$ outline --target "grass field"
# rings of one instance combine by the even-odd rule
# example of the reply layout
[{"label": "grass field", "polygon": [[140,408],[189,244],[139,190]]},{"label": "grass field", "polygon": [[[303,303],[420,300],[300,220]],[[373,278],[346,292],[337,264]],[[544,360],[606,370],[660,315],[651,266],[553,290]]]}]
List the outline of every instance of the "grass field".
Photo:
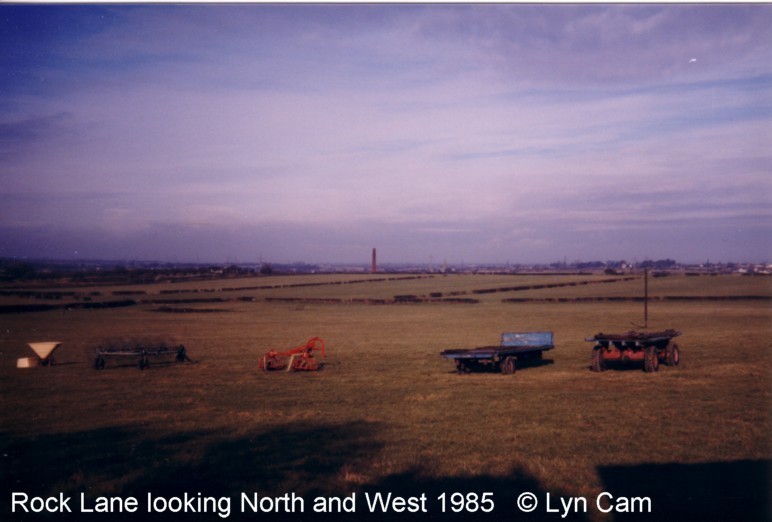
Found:
[{"label": "grass field", "polygon": [[[586,513],[580,506],[566,518],[574,520],[633,520],[634,514],[602,514],[593,504],[603,490],[617,497],[650,497],[652,513],[641,514],[643,520],[769,520],[772,449],[772,277],[676,276],[649,279],[650,296],[689,296],[690,300],[655,300],[649,303],[649,329],[680,329],[681,364],[649,375],[633,365],[593,374],[589,369],[592,344],[584,339],[599,332],[625,332],[643,323],[643,304],[633,301],[570,302],[577,297],[642,297],[643,280],[584,275],[528,276],[441,275],[418,277],[379,274],[276,277],[145,286],[77,288],[107,301],[126,291],[139,292],[135,306],[110,309],[69,309],[0,315],[0,435],[3,520],[36,520],[42,517],[10,513],[11,491],[38,496],[85,493],[87,497],[200,494],[237,499],[242,491],[275,497],[291,491],[307,499],[304,515],[294,514],[287,520],[321,520],[309,504],[314,497],[359,494],[357,513],[340,516],[355,521],[365,515],[364,491],[426,497],[432,519],[444,519],[438,498],[441,494],[493,492],[495,512],[477,514],[481,520],[528,520],[514,503],[520,492],[535,492],[540,503],[530,519],[562,519],[560,498],[588,498]],[[556,347],[542,364],[521,368],[512,377],[496,373],[455,374],[452,363],[438,357],[441,350],[497,344],[501,331],[554,331]],[[169,336],[184,344],[195,363],[154,364],[143,372],[133,364],[109,361],[103,371],[93,369],[94,347],[105,338]],[[258,357],[271,348],[286,350],[318,335],[326,341],[328,355],[324,371],[312,373],[257,372]],[[16,369],[16,358],[31,355],[27,341],[62,340],[55,367]],[[364,300],[387,300],[400,295],[436,297],[431,303],[365,304]],[[31,296],[0,297],[0,305],[33,302]],[[442,302],[451,295],[476,299],[474,303]],[[56,302],[81,302],[80,298],[63,296]],[[547,511],[546,494],[550,495],[555,512]],[[503,302],[521,296],[534,302]],[[184,299],[186,303],[162,303],[162,299]],[[199,519],[189,512],[175,519]]]}]

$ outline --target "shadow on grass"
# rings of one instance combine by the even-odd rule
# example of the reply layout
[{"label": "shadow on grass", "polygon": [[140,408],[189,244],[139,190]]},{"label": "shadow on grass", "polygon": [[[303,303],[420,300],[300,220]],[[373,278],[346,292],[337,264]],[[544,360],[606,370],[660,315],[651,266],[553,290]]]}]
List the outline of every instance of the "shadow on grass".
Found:
[{"label": "shadow on grass", "polygon": [[[621,361],[605,361],[605,368],[602,372],[627,372],[644,373],[644,366],[643,362],[633,361],[629,362]],[[587,371],[592,371],[592,365],[588,364],[586,367]]]},{"label": "shadow on grass", "polygon": [[553,365],[555,360],[549,358],[539,359],[534,358],[532,359],[524,359],[516,361],[518,364],[517,369],[537,368],[537,367]]},{"label": "shadow on grass", "polygon": [[[502,373],[498,365],[492,364],[474,364],[467,367],[466,371],[459,373],[457,369],[450,369],[447,373],[451,374],[453,373],[461,375],[466,374],[483,374],[487,373],[494,374],[500,374]],[[545,366],[549,366],[555,364],[553,359],[522,358],[517,360],[515,374],[522,370],[528,371],[528,370]]]},{"label": "shadow on grass", "polygon": [[[530,491],[543,501],[545,493],[536,479],[523,472],[514,471],[505,476],[437,477],[420,469],[389,475],[376,481],[356,480],[347,483],[347,469],[367,470],[383,447],[378,434],[381,427],[378,423],[357,422],[336,425],[299,423],[235,436],[207,430],[156,436],[135,428],[107,428],[77,433],[44,435],[28,439],[13,439],[0,433],[2,461],[0,468],[0,519],[8,521],[61,520],[223,520],[351,521],[366,520],[539,520],[549,518],[542,510],[531,516],[516,510],[515,501],[519,492]],[[13,492],[23,492],[32,497],[69,496],[73,515],[10,512]],[[252,499],[254,495],[276,497],[294,493],[304,499],[303,512],[271,514],[242,508],[241,493]],[[212,497],[206,513],[191,512],[148,514],[148,492],[154,497]],[[376,494],[424,498],[425,513],[394,512],[394,508],[370,510],[366,495]],[[456,492],[465,494],[490,492],[495,503],[494,512],[454,514],[451,495]],[[85,494],[85,507],[93,510],[98,497],[138,498],[139,511],[131,513],[81,513],[80,494]],[[352,493],[356,495],[356,512],[319,513],[314,511],[314,501],[319,496],[346,498]],[[216,503],[221,497],[230,499],[227,517]],[[442,512],[439,496],[445,493],[446,513]]]},{"label": "shadow on grass", "polygon": [[617,520],[689,520],[712,521],[772,521],[772,460],[744,460],[739,461],[692,464],[648,464],[633,466],[613,466],[599,468],[599,475],[606,490],[615,497],[650,497],[652,513],[617,515]]},{"label": "shadow on grass", "polygon": [[[605,361],[606,368],[602,372],[623,372],[644,373],[644,365],[643,361]],[[655,373],[677,372],[684,368],[683,360],[679,366],[669,366],[661,362],[660,363],[658,369]],[[588,371],[592,371],[592,365],[587,363],[586,368]]]}]

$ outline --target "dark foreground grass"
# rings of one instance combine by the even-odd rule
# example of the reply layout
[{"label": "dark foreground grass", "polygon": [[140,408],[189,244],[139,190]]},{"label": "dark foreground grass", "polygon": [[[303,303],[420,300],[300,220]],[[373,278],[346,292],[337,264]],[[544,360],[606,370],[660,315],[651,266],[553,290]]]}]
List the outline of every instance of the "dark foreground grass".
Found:
[{"label": "dark foreground grass", "polygon": [[[491,297],[478,304],[329,305],[231,301],[218,313],[153,313],[153,304],[113,310],[73,310],[0,316],[0,440],[3,520],[36,520],[41,517],[10,514],[11,492],[46,495],[138,497],[144,509],[147,492],[162,497],[193,495],[233,499],[229,519],[256,519],[259,515],[239,512],[240,493],[280,496],[292,492],[306,499],[305,511],[284,518],[291,520],[323,520],[310,503],[318,496],[356,496],[357,512],[328,518],[362,519],[368,511],[364,495],[379,491],[408,497],[426,494],[426,506],[436,520],[453,516],[441,513],[439,495],[456,493],[493,493],[495,512],[477,514],[481,520],[527,520],[514,502],[521,491],[533,492],[541,502],[531,519],[561,519],[561,513],[546,512],[546,493],[550,493],[553,510],[562,508],[558,498],[588,498],[588,508],[571,513],[570,520],[611,519],[593,506],[597,495],[605,490],[617,497],[650,497],[652,513],[642,514],[645,520],[769,520],[772,391],[770,385],[772,315],[766,301],[662,302],[650,307],[650,327],[681,329],[682,365],[645,375],[637,365],[596,374],[589,371],[591,344],[583,340],[598,332],[626,331],[642,320],[640,303],[505,303]],[[501,331],[553,330],[557,346],[543,363],[521,368],[513,377],[494,373],[459,376],[438,354],[441,350],[497,343]],[[185,344],[194,363],[155,362],[143,372],[130,362],[109,361],[103,371],[92,369],[93,349],[104,338],[142,335],[172,337]],[[330,353],[324,371],[308,374],[258,373],[257,358],[270,348],[288,349],[316,335],[325,338]],[[15,358],[30,355],[26,341],[63,340],[54,368],[15,369]],[[679,292],[722,295],[738,285],[736,278],[674,278]],[[211,512],[200,517],[190,513],[163,520],[221,519]],[[372,292],[387,296],[390,282],[382,282]],[[412,518],[392,511],[386,520]],[[569,298],[576,289],[567,286],[561,295]],[[125,519],[147,519],[133,512]],[[401,281],[399,292],[411,291]]]}]

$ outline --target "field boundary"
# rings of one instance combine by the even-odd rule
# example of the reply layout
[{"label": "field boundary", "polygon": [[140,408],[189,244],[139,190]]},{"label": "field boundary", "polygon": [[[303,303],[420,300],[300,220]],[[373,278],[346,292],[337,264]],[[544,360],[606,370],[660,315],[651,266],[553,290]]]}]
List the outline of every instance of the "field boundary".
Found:
[{"label": "field boundary", "polygon": [[[647,298],[639,296],[596,296],[594,297],[576,297],[572,298],[568,297],[540,298],[507,298],[500,300],[505,303],[520,303],[539,302],[562,303],[599,302],[644,302]],[[743,301],[747,300],[762,301],[768,301],[772,300],[772,296],[750,295],[731,295],[727,296],[649,296],[648,301]]]},{"label": "field boundary", "polygon": [[482,294],[502,292],[512,292],[533,290],[566,287],[572,287],[589,285],[594,284],[605,284],[629,281],[640,279],[640,276],[634,276],[630,277],[626,277],[609,279],[574,281],[562,283],[541,284],[529,285],[521,285],[509,287],[502,287],[482,289],[473,290],[472,293],[478,294]]},{"label": "field boundary", "polygon": [[21,313],[42,312],[58,310],[77,309],[103,309],[135,306],[140,302],[133,300],[123,300],[121,301],[91,302],[56,304],[35,304],[13,305],[4,305],[0,306],[0,314],[12,314]]},{"label": "field boundary", "polygon": [[[189,304],[201,304],[247,302],[360,305],[435,304],[477,304],[481,302],[478,296],[500,293],[507,293],[608,284],[638,280],[640,275],[535,284],[477,288],[375,297],[335,297],[335,291],[328,297],[278,296],[263,297],[251,295],[237,295],[248,290],[271,290],[316,287],[330,287],[366,283],[376,283],[436,278],[434,274],[414,275],[361,279],[268,284],[238,287],[166,289],[150,294],[143,290],[114,290],[109,294],[121,299],[100,301],[92,300],[93,296],[103,296],[102,292],[0,290],[0,295],[14,295],[42,299],[63,300],[57,303],[25,303],[0,305],[0,315],[62,310],[119,308],[140,305],[156,305],[155,311],[183,313],[202,313],[208,310],[184,307]],[[592,303],[615,302],[642,302],[647,298],[641,295],[602,296],[581,297],[503,297],[501,303]],[[772,296],[751,294],[734,295],[671,295],[649,296],[648,300],[663,302],[726,302],[749,301],[765,302],[772,301]],[[230,292],[228,296],[217,295]],[[439,281],[437,285],[441,289],[442,285]]]}]

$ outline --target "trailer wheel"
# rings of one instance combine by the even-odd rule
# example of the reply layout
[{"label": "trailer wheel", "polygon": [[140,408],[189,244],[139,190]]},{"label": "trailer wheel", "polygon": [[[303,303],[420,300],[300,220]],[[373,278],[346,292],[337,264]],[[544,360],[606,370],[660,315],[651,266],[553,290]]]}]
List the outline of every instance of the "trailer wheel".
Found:
[{"label": "trailer wheel", "polygon": [[500,364],[500,368],[502,373],[508,375],[513,375],[516,371],[516,361],[515,357],[507,356]]},{"label": "trailer wheel", "polygon": [[645,349],[644,360],[644,372],[648,373],[652,373],[658,371],[659,363],[659,355],[656,346],[650,346]]},{"label": "trailer wheel", "polygon": [[603,357],[603,352],[602,347],[596,346],[593,351],[592,358],[591,370],[594,372],[600,372],[605,371],[606,367],[605,361]]},{"label": "trailer wheel", "polygon": [[470,373],[471,369],[464,363],[461,361],[457,359],[456,362],[456,370],[459,375],[465,374],[466,373]]},{"label": "trailer wheel", "polygon": [[669,344],[666,349],[666,364],[669,366],[678,366],[680,358],[679,350],[677,344]]}]

